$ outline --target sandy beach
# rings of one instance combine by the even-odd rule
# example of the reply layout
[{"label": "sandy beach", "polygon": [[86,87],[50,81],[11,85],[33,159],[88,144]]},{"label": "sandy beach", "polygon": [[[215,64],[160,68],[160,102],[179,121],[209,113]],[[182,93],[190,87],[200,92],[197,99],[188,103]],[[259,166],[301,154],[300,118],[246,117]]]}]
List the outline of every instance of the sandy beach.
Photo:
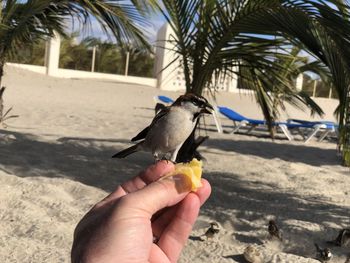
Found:
[{"label": "sandy beach", "polygon": [[[7,121],[8,128],[0,128],[0,262],[69,262],[73,231],[77,223],[90,207],[109,193],[120,183],[132,177],[152,162],[150,154],[138,153],[122,160],[111,159],[111,155],[131,144],[128,140],[149,124],[154,115],[154,96],[163,94],[175,98],[182,93],[166,92],[150,87],[98,80],[64,79],[54,78],[7,66],[4,84],[7,88],[4,96],[5,108],[13,107],[12,113],[20,116]],[[290,143],[281,133],[273,142],[265,131],[254,135],[217,133],[212,118],[208,117],[206,121],[209,129],[200,133],[211,137],[199,149],[205,157],[204,176],[212,185],[212,195],[201,210],[200,215],[179,262],[245,262],[241,254],[248,245],[255,245],[265,257],[264,262],[317,262],[314,242],[326,247],[325,241],[334,239],[341,228],[350,228],[350,170],[340,165],[335,142],[331,140],[320,142],[314,139],[306,145],[300,136]],[[252,96],[222,93],[217,96],[218,104],[232,107],[242,114],[254,118],[261,118],[261,113]],[[283,241],[271,240],[266,229],[269,219],[275,219],[283,232]],[[218,222],[222,229],[214,239],[206,241],[198,240],[212,221]],[[317,99],[325,113],[324,120],[334,120],[333,112],[337,104],[335,100]],[[350,254],[349,247],[331,247],[334,256],[331,262],[344,263]],[[281,121],[290,117],[309,119],[308,111],[298,111],[288,106],[288,113],[281,116]],[[229,129],[231,124],[227,119],[219,117],[225,129]]]}]

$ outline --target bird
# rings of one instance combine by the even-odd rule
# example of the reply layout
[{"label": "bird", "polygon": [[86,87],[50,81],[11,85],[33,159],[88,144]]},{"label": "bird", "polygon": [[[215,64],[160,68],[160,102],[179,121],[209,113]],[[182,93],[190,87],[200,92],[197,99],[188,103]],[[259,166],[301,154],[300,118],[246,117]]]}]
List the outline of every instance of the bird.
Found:
[{"label": "bird", "polygon": [[327,241],[327,243],[342,247],[348,243],[350,239],[350,229],[344,229],[340,230],[338,235],[335,240]]},{"label": "bird", "polygon": [[163,159],[169,160],[175,163],[178,152],[185,141],[190,135],[195,128],[199,117],[205,114],[211,114],[214,109],[203,96],[188,93],[181,96],[171,105],[160,110],[153,119],[150,125],[144,129],[130,141],[138,143],[113,155],[112,158],[124,158],[129,155],[136,152],[141,151],[151,152],[156,161]]},{"label": "bird", "polygon": [[325,249],[320,248],[318,244],[316,243],[314,243],[314,244],[316,248],[317,253],[317,257],[321,262],[325,262],[330,261],[331,257],[332,259],[332,254],[329,248],[323,248]]},{"label": "bird", "polygon": [[246,261],[250,263],[263,263],[263,256],[261,252],[254,246],[252,245],[250,245],[246,247],[244,251],[243,256]]},{"label": "bird", "polygon": [[277,226],[276,222],[274,220],[270,220],[268,224],[268,231],[271,236],[271,237],[275,237],[279,239],[281,242],[282,240],[282,236],[281,232]]},{"label": "bird", "polygon": [[205,233],[201,236],[201,240],[203,241],[205,240],[204,236],[205,238],[206,236],[206,240],[211,239],[215,236],[215,234],[219,233],[220,229],[218,223],[214,222],[212,222],[211,221],[210,226]]},{"label": "bird", "polygon": [[349,253],[346,259],[345,263],[350,263],[350,255]]}]

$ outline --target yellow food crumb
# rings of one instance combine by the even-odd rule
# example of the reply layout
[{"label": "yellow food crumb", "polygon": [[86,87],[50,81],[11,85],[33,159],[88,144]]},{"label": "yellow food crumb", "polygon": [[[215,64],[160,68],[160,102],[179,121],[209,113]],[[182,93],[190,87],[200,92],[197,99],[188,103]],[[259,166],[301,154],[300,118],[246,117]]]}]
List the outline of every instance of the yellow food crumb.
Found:
[{"label": "yellow food crumb", "polygon": [[191,162],[187,163],[179,163],[175,165],[175,170],[168,175],[166,176],[173,176],[178,174],[182,174],[186,176],[187,180],[186,185],[189,184],[191,188],[191,191],[194,191],[201,187],[202,187],[201,179],[202,171],[202,161],[196,160],[198,159],[193,159]]}]

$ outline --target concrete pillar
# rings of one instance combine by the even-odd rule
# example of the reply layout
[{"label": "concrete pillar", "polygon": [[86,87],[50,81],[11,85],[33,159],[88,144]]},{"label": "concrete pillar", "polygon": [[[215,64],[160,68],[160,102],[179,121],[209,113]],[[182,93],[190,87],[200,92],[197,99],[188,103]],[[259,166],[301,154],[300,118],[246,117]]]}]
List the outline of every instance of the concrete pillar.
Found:
[{"label": "concrete pillar", "polygon": [[[240,92],[238,88],[238,79],[237,75],[233,75],[233,76],[227,79],[227,91],[231,92],[238,93]],[[237,65],[234,69],[234,71],[238,71],[238,67]]]},{"label": "concrete pillar", "polygon": [[302,90],[303,82],[303,74],[299,74],[296,80],[296,88],[299,92],[300,91]]},{"label": "concrete pillar", "polygon": [[57,76],[58,74],[59,63],[60,51],[60,42],[61,42],[59,34],[55,32],[55,36],[48,41],[48,47],[47,52],[45,66],[46,64],[46,74],[50,76]]},{"label": "concrete pillar", "polygon": [[157,88],[164,90],[170,90],[174,91],[186,89],[186,85],[184,77],[183,69],[181,65],[179,60],[173,62],[178,55],[174,50],[175,49],[174,38],[175,35],[174,32],[168,23],[165,23],[159,30],[157,34],[156,53],[156,66]]}]

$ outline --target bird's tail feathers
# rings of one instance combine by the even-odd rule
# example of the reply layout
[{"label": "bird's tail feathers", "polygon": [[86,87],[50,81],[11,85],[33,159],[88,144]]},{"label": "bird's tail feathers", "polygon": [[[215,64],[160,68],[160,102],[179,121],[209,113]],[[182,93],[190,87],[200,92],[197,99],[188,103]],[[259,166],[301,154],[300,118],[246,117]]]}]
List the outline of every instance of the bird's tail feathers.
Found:
[{"label": "bird's tail feathers", "polygon": [[321,249],[317,243],[314,243],[315,246],[317,251],[320,252],[321,250]]},{"label": "bird's tail feathers", "polygon": [[136,144],[115,154],[111,157],[114,158],[124,158],[133,153],[138,151],[139,149],[139,147],[140,143],[139,143],[137,144]]}]

